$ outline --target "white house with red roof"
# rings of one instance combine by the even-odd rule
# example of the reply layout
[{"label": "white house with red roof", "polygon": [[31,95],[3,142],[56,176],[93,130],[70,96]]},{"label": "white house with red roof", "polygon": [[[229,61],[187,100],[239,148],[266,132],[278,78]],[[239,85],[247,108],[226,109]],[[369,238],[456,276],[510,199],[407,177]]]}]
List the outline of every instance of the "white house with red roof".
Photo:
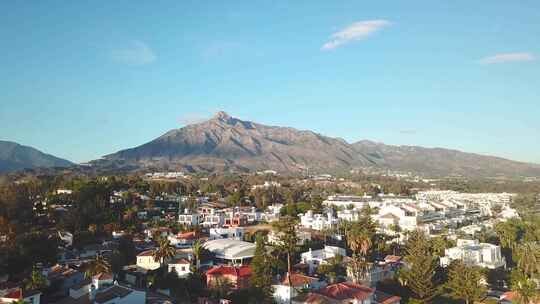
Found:
[{"label": "white house with red roof", "polygon": [[158,262],[160,261],[155,261],[153,254],[153,250],[147,250],[142,252],[137,255],[137,261],[136,263],[138,267],[148,270],[153,270],[157,269],[162,265]]},{"label": "white house with red roof", "polygon": [[168,262],[168,272],[176,272],[178,276],[179,277],[183,278],[188,276],[191,272],[191,264],[188,260],[181,258],[179,259],[174,259]]},{"label": "white house with red roof", "polygon": [[223,280],[226,280],[231,283],[234,289],[238,289],[247,288],[249,285],[249,278],[251,277],[252,271],[250,266],[246,265],[238,267],[234,266],[223,265],[221,266],[217,266],[212,268],[206,272],[207,281],[207,285],[210,289],[216,286]]},{"label": "white house with red roof", "polygon": [[309,276],[299,273],[293,273],[290,278],[291,280],[291,285],[289,285],[289,276],[288,274],[277,284],[272,285],[273,289],[273,298],[276,303],[280,304],[284,304],[288,303],[291,298],[298,296],[300,290],[315,290],[320,288],[326,285],[326,283],[318,278]]},{"label": "white house with red roof", "polygon": [[339,304],[337,303],[360,304],[399,304],[401,299],[396,296],[387,295],[383,293],[374,291],[375,289],[362,285],[349,282],[343,282],[330,285],[318,290],[293,298],[292,303],[299,304],[332,303]]}]

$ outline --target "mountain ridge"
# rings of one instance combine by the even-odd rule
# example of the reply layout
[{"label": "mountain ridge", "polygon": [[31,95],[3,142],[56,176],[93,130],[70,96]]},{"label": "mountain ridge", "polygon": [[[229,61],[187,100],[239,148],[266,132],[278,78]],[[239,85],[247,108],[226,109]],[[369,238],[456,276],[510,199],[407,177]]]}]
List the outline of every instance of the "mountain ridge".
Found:
[{"label": "mountain ridge", "polygon": [[419,146],[396,146],[365,140],[349,143],[341,138],[330,137],[308,130],[299,130],[291,127],[269,126],[250,121],[245,121],[231,116],[224,112],[218,112],[215,116],[205,121],[170,130],[152,141],[133,148],[123,150],[104,156],[102,161],[124,163],[143,168],[151,168],[178,169],[192,171],[239,171],[246,172],[267,169],[271,169],[282,172],[301,172],[308,169],[314,171],[344,171],[360,168],[374,168],[413,172],[435,176],[461,175],[466,176],[496,176],[500,175],[517,176],[540,176],[540,165],[513,161],[494,156],[487,156],[450,149],[440,148],[426,148]]},{"label": "mountain ridge", "polygon": [[19,144],[15,142],[0,140],[0,173],[11,172],[24,169],[32,169],[42,167],[48,168],[51,167],[68,167],[73,165],[73,163],[67,160],[43,152],[32,147]]}]

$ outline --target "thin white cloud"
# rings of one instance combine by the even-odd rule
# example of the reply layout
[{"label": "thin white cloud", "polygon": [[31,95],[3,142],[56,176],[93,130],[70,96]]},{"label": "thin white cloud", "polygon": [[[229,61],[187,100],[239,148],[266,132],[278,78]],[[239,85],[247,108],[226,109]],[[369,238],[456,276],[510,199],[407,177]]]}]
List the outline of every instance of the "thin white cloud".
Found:
[{"label": "thin white cloud", "polygon": [[479,60],[479,63],[484,64],[500,64],[504,63],[523,62],[527,62],[536,60],[534,54],[526,52],[519,52],[517,53],[504,53],[498,54],[491,56],[486,57]]},{"label": "thin white cloud", "polygon": [[321,48],[321,50],[332,50],[350,42],[364,39],[378,31],[383,28],[391,25],[391,21],[380,19],[378,20],[369,20],[356,22],[337,32],[332,34],[330,41],[326,42]]},{"label": "thin white cloud", "polygon": [[120,63],[130,65],[143,65],[153,63],[157,58],[157,57],[151,48],[147,44],[139,40],[135,40],[127,45],[121,48],[116,49],[111,52],[111,56],[113,60]]}]

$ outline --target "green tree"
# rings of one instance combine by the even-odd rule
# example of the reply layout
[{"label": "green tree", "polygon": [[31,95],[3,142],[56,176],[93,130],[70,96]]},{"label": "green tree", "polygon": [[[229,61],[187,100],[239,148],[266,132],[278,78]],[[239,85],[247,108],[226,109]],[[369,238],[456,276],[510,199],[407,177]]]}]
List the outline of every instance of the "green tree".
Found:
[{"label": "green tree", "polygon": [[24,287],[28,290],[33,290],[40,289],[46,286],[47,282],[46,278],[45,277],[38,269],[34,268],[29,278],[26,282]]},{"label": "green tree", "polygon": [[540,274],[540,245],[536,243],[530,242],[517,245],[515,251],[516,255],[517,265],[521,271],[525,274],[530,278],[538,277]]},{"label": "green tree", "polygon": [[346,275],[346,270],[343,264],[343,257],[339,254],[334,257],[327,260],[327,263],[322,264],[318,266],[317,271],[321,274],[327,277],[330,283],[336,283],[340,277]]},{"label": "green tree", "polygon": [[483,283],[484,277],[480,269],[466,266],[462,261],[454,261],[450,267],[448,282],[445,284],[445,288],[453,298],[463,300],[468,304],[483,299],[486,293],[486,289]]},{"label": "green tree", "polygon": [[518,304],[528,304],[537,303],[533,301],[540,300],[540,295],[537,289],[537,284],[534,280],[530,278],[524,273],[519,269],[514,269],[511,274],[511,287],[512,291],[516,293],[517,297]]},{"label": "green tree", "polygon": [[86,270],[85,275],[89,278],[101,273],[110,273],[111,271],[111,266],[109,262],[101,255],[97,255],[95,259],[89,264]]},{"label": "green tree", "polygon": [[414,298],[422,303],[429,303],[436,294],[437,288],[434,280],[436,272],[436,267],[437,259],[431,251],[429,241],[426,235],[420,231],[415,231],[410,234],[405,246],[405,250],[406,254],[404,258],[406,266],[400,270],[399,276],[400,282],[405,286],[409,288],[414,295]]},{"label": "green tree", "polygon": [[252,275],[250,279],[250,285],[256,289],[255,295],[259,295],[256,299],[258,303],[271,303],[273,290],[272,291],[271,263],[267,253],[266,248],[265,239],[261,235],[257,235],[256,240],[256,247],[255,251],[254,256],[251,262]]},{"label": "green tree", "polygon": [[293,217],[287,216],[282,218],[273,224],[273,228],[274,228],[276,232],[278,237],[277,244],[278,250],[285,253],[287,256],[287,263],[288,281],[288,285],[292,291],[292,283],[291,279],[292,269],[292,260],[296,251],[298,240],[296,229],[297,219]]},{"label": "green tree", "polygon": [[170,243],[170,241],[165,238],[160,238],[158,243],[158,247],[153,251],[153,256],[155,261],[160,263],[162,264],[168,259],[173,258],[176,254],[176,250]]},{"label": "green tree", "polygon": [[200,268],[200,264],[204,248],[203,249],[202,243],[198,240],[197,239],[193,245],[193,254],[195,258],[196,262],[196,269],[199,270]]}]

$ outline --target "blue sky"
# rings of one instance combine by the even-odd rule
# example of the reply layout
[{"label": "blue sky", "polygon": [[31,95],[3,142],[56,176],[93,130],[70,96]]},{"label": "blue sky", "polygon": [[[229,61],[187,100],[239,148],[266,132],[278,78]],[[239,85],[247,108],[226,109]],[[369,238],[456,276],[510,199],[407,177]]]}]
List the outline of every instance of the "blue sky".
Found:
[{"label": "blue sky", "polygon": [[540,1],[482,1],[458,0],[400,1],[250,1],[100,1],[5,1],[0,3],[0,139],[16,141],[77,162],[90,160],[115,151],[144,143],[174,128],[211,116],[220,109],[234,116],[267,124],[309,129],[331,136],[341,137],[351,142],[366,138],[387,143],[445,147],[540,163]]}]

